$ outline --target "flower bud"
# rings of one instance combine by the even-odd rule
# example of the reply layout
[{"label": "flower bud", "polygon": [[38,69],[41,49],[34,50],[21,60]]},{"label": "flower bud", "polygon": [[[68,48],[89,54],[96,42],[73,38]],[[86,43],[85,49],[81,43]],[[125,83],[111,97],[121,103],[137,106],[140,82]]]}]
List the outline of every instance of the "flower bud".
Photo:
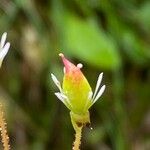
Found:
[{"label": "flower bud", "polygon": [[93,95],[93,93],[92,90],[87,80],[81,71],[81,69],[83,65],[81,64],[79,64],[76,66],[69,61],[69,60],[65,58],[63,54],[59,54],[59,55],[62,59],[64,66],[64,74],[62,88],[60,83],[57,79],[52,73],[51,76],[54,82],[58,88],[60,92],[56,92],[55,94],[65,105],[69,110],[70,108],[70,114],[72,123],[75,130],[77,130],[86,125],[89,126],[90,124],[90,120],[89,109],[100,97],[103,93],[105,89],[105,85],[103,85],[100,89],[101,80],[102,82],[103,73],[102,73],[99,75],[95,90]]},{"label": "flower bud", "polygon": [[63,54],[60,54],[61,57],[63,61],[65,67],[65,71],[63,81],[63,88],[62,88],[64,93],[68,98],[72,107],[71,111],[72,111],[77,114],[85,114],[87,111],[87,107],[85,106],[89,105],[86,103],[90,103],[89,97],[89,93],[93,92],[92,91],[90,86],[87,80],[84,76],[79,67],[77,66],[76,66],[66,59]]}]

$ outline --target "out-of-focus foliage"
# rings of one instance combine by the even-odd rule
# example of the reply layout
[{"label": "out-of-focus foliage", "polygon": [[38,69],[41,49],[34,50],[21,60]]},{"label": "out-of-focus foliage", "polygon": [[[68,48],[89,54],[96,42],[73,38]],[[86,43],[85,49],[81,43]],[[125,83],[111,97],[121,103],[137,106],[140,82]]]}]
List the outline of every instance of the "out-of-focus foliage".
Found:
[{"label": "out-of-focus foliage", "polygon": [[54,95],[55,87],[50,78],[50,73],[54,72],[61,80],[63,72],[62,65],[59,60],[58,53],[62,52],[75,63],[82,62],[84,65],[83,71],[93,88],[96,83],[98,74],[104,72],[104,82],[106,85],[106,90],[101,100],[97,102],[91,110],[91,119],[93,130],[85,129],[83,135],[83,143],[81,147],[84,150],[97,150],[102,149],[106,150],[110,149],[115,150],[146,150],[150,149],[150,101],[150,8],[150,4],[149,0],[132,0],[128,1],[124,0],[49,0],[0,0],[0,34],[6,31],[8,32],[8,40],[11,44],[10,50],[3,63],[0,73],[0,100],[5,107],[5,112],[12,149],[19,150],[43,150],[47,149],[60,150],[66,150],[71,148],[74,137],[68,111]]}]

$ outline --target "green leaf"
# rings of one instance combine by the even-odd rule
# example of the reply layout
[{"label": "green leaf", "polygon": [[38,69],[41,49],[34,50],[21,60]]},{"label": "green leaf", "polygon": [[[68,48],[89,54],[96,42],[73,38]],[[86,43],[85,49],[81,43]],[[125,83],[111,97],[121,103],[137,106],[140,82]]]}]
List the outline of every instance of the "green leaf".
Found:
[{"label": "green leaf", "polygon": [[142,4],[140,9],[138,9],[134,12],[134,16],[135,18],[145,30],[149,33],[150,29],[149,31],[150,27],[150,1],[148,1]]},{"label": "green leaf", "polygon": [[143,64],[149,63],[150,55],[149,49],[149,45],[143,40],[137,36],[136,35],[135,33],[130,30],[129,30],[125,32],[124,33],[122,36],[122,40],[125,52],[130,59],[136,64],[141,65],[145,65]]},{"label": "green leaf", "polygon": [[117,50],[117,48],[114,41],[105,33],[95,23],[85,20],[79,18],[74,15],[66,15],[66,17],[64,27],[64,44],[67,48],[69,53],[82,60],[94,66],[106,69],[112,69],[117,68],[120,66],[121,62],[119,54]]}]

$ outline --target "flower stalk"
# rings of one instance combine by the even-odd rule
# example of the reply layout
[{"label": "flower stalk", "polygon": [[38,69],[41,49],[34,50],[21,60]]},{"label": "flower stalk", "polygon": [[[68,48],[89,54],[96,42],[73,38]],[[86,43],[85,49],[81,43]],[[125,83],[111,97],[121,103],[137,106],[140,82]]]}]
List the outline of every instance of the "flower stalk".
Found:
[{"label": "flower stalk", "polygon": [[83,126],[79,127],[78,128],[75,132],[75,139],[72,150],[80,150],[81,141],[82,131]]},{"label": "flower stalk", "polygon": [[[3,108],[2,104],[0,102],[0,130],[2,141],[3,146],[4,150],[10,150],[9,139],[7,132],[6,126],[6,122],[5,120]],[[7,34],[6,32],[4,33],[3,34],[0,41],[0,69],[4,58],[8,52],[8,51],[10,47],[10,43],[8,42],[6,42]]]},{"label": "flower stalk", "polygon": [[6,125],[5,116],[4,118],[4,113],[3,108],[1,103],[0,105],[0,129],[2,140],[2,142],[4,150],[10,150],[9,139],[7,132]]}]

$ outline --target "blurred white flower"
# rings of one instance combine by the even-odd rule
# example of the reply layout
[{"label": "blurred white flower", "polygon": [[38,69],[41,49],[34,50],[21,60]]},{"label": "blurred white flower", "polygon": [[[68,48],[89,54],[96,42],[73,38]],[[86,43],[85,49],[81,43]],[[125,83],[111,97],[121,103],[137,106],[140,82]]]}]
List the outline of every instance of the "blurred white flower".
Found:
[{"label": "blurred white flower", "polygon": [[[3,60],[6,55],[8,51],[9,50],[10,44],[9,42],[6,42],[6,38],[7,38],[7,33],[5,32],[5,33],[3,33],[2,37],[1,37],[1,41],[0,41],[0,67],[1,67]],[[6,42],[6,43],[5,42]]]}]

